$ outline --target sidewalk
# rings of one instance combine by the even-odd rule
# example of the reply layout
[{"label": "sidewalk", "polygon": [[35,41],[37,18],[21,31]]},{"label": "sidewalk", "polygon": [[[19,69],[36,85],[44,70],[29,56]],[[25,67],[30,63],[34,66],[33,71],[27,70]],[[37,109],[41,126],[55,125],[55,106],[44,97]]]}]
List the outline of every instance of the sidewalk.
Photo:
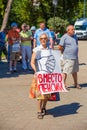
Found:
[{"label": "sidewalk", "polygon": [[9,74],[8,70],[8,66],[7,62],[0,62],[0,130],[87,130],[87,41],[79,41],[79,63],[80,71],[78,74],[78,78],[79,82],[83,89],[79,90],[73,87],[73,81],[71,76],[72,75],[68,76],[67,82],[70,87],[70,91],[67,93],[60,93],[60,101],[58,102],[48,102],[47,108],[49,115],[45,116],[42,120],[37,119],[37,104],[36,100],[28,98],[29,86],[30,86],[33,75],[33,74],[29,72],[23,73],[21,69],[21,64],[18,64],[19,72],[15,74]]}]

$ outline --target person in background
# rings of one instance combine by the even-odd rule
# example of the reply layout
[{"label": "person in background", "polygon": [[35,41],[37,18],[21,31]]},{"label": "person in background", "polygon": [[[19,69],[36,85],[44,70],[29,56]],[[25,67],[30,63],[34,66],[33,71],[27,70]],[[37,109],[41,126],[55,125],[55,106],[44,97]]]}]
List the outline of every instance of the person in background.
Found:
[{"label": "person in background", "polygon": [[51,33],[53,42],[53,45],[55,45],[55,43],[56,37],[55,32],[54,32],[52,27],[49,28],[49,29]]},{"label": "person in background", "polygon": [[[31,60],[31,65],[34,71],[34,75],[36,75],[36,73],[37,73],[39,69],[37,63],[37,58],[40,53],[41,50],[46,49],[47,50],[48,49],[47,45],[48,39],[48,37],[46,33],[42,33],[44,34],[41,34],[39,38],[40,40],[40,45],[33,49],[33,52]],[[38,95],[37,98],[38,109],[37,116],[38,119],[43,119],[43,116],[46,115],[46,106],[47,102],[50,97],[50,94],[46,94],[44,95],[40,94],[38,89],[37,88],[36,95]]]},{"label": "person in background", "polygon": [[28,25],[26,25],[26,30],[29,31],[30,31],[30,26]]},{"label": "person in background", "polygon": [[[27,28],[25,27],[27,27],[26,23],[23,23],[21,27],[22,29],[22,31],[20,33],[21,40],[22,54],[22,68],[25,72],[28,68],[31,72],[32,69],[30,64],[32,52],[31,47],[31,42],[33,38],[32,39],[32,35],[31,30],[27,30]],[[28,65],[27,66],[27,64],[28,64]]]},{"label": "person in background", "polygon": [[41,44],[39,38],[42,33],[46,33],[48,37],[48,40],[47,45],[49,48],[53,48],[53,42],[52,37],[50,31],[50,30],[45,27],[45,23],[44,22],[40,22],[40,28],[36,30],[35,34],[34,35],[34,48],[40,45]]},{"label": "person in background", "polygon": [[[15,22],[14,21],[11,25],[11,28],[8,32],[8,43],[10,47],[10,67],[9,68],[10,72],[14,72],[12,71],[16,72],[17,70],[17,61],[19,57],[19,53],[18,52],[14,52],[12,51],[12,47],[15,43],[16,41],[20,41],[20,36],[18,32],[16,31],[17,27],[17,23]],[[15,68],[12,68],[13,67]]]},{"label": "person in background", "polygon": [[61,34],[59,30],[56,34],[57,39],[58,38],[61,38]]},{"label": "person in background", "polygon": [[31,45],[32,50],[33,48],[34,45],[33,44],[34,40],[34,36],[36,29],[35,25],[34,27],[33,25],[30,29],[31,30],[33,39],[32,38]]},{"label": "person in background", "polygon": [[77,73],[79,70],[78,55],[78,40],[75,34],[74,33],[74,26],[72,25],[67,26],[67,30],[66,28],[67,33],[63,35],[58,46],[58,49],[62,51],[63,55],[63,74],[64,82],[66,89],[70,90],[69,89],[66,84],[67,75],[70,74],[72,74],[74,82],[75,89],[76,88],[81,89],[81,87],[78,83],[78,80]]},{"label": "person in background", "polygon": [[61,36],[62,36],[59,30],[56,34],[56,43],[59,44]]},{"label": "person in background", "polygon": [[0,33],[0,62],[2,58],[2,54],[3,52],[7,60],[7,55],[6,42],[6,37],[8,30],[6,28],[1,32]]},{"label": "person in background", "polygon": [[20,28],[17,28],[16,30],[19,34],[20,32]]}]

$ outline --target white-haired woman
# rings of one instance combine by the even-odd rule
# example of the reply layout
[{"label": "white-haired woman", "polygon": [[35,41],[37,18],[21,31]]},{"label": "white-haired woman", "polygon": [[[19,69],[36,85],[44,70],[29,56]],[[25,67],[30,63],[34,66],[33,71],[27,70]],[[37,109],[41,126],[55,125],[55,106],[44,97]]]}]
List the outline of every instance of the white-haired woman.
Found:
[{"label": "white-haired woman", "polygon": [[[37,59],[37,57],[39,53],[37,53],[44,49],[48,50],[46,49],[48,49],[47,46],[48,36],[44,33],[40,35],[40,41],[41,45],[33,49],[33,52],[31,60],[31,65],[34,71],[35,74],[38,70],[38,66],[36,65]],[[37,114],[38,119],[43,119],[43,115],[47,114],[46,113],[46,105],[48,100],[50,96],[50,94],[47,94],[43,95],[39,93],[38,95],[37,93],[38,97],[37,95],[38,109],[38,113],[37,111],[38,116]],[[38,94],[38,89],[37,92]]]}]

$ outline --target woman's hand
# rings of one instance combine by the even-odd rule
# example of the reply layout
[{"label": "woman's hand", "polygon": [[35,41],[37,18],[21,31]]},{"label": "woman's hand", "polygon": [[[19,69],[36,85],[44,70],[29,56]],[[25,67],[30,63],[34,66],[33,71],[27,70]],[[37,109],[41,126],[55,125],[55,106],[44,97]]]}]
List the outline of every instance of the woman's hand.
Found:
[{"label": "woman's hand", "polygon": [[34,76],[34,78],[37,78],[37,73],[35,71]]}]

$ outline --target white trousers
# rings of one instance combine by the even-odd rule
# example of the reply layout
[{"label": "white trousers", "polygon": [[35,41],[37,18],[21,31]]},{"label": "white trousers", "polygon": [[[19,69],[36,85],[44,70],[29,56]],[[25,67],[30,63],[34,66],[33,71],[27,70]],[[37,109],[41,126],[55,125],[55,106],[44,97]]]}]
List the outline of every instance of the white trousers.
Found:
[{"label": "white trousers", "polygon": [[24,69],[28,69],[26,68],[31,69],[30,63],[31,61],[31,54],[32,56],[31,46],[22,46],[22,68]]}]

